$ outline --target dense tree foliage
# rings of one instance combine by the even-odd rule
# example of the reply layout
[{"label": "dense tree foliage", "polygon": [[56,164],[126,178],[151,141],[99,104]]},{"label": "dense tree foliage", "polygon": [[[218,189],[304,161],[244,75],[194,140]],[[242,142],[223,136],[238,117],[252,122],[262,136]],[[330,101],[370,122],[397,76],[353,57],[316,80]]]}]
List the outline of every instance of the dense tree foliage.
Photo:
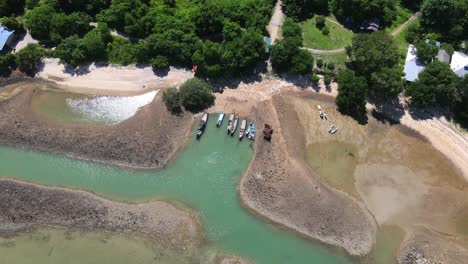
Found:
[{"label": "dense tree foliage", "polygon": [[0,18],[6,16],[18,15],[22,13],[24,8],[25,2],[24,0],[0,0]]},{"label": "dense tree foliage", "polygon": [[81,40],[76,34],[65,39],[62,43],[58,45],[54,52],[55,56],[59,58],[61,63],[70,65],[76,67],[87,59],[86,53],[86,49]]},{"label": "dense tree foliage", "polygon": [[465,76],[459,83],[456,93],[455,98],[454,96],[455,100],[453,103],[453,110],[457,119],[464,124],[465,127],[468,127],[468,76]]},{"label": "dense tree foliage", "polygon": [[398,64],[398,48],[392,37],[384,31],[379,31],[379,32],[368,34],[356,34],[353,38],[349,56],[350,56],[350,63],[352,68],[356,73],[369,79],[372,73],[380,71],[383,67],[391,68]]},{"label": "dense tree foliage", "polygon": [[416,46],[416,51],[418,59],[422,62],[426,64],[427,64],[431,63],[436,56],[438,52],[439,48],[436,46],[435,41],[428,41],[428,44],[424,41],[420,41]]},{"label": "dense tree foliage", "polygon": [[328,0],[282,0],[283,8],[287,17],[294,17],[300,19],[309,18],[313,13],[328,14]]},{"label": "dense tree foliage", "polygon": [[466,39],[468,35],[468,1],[464,0],[426,0],[422,3],[421,10],[421,17],[420,21],[421,25],[426,31],[439,33],[448,41],[454,42]]},{"label": "dense tree foliage", "polygon": [[50,37],[51,25],[51,19],[56,12],[52,6],[48,5],[40,5],[29,11],[26,15],[26,25],[31,34],[34,38],[41,39],[47,39]]},{"label": "dense tree foliage", "polygon": [[192,112],[199,112],[204,110],[208,108],[214,104],[215,97],[212,93],[212,88],[209,84],[202,80],[197,78],[193,78],[188,80],[180,86],[180,96],[181,102],[185,109]]},{"label": "dense tree foliage", "polygon": [[455,100],[456,91],[460,81],[447,64],[438,61],[434,61],[425,68],[418,76],[418,80],[410,85],[406,90],[406,95],[411,97],[411,102],[417,106],[424,107],[437,105],[442,106],[450,106]]},{"label": "dense tree foliage", "polygon": [[397,13],[396,9],[398,4],[398,0],[370,0],[366,1],[358,0],[330,0],[330,10],[339,20],[343,22],[348,22],[345,24],[353,23],[360,26],[360,23],[367,19],[375,18],[379,18],[384,24],[389,25],[396,17]]},{"label": "dense tree foliage", "polygon": [[402,77],[402,69],[398,67],[390,68],[385,67],[378,71],[371,74],[369,91],[376,97],[385,100],[387,100],[395,97],[403,91],[404,87],[404,83]]},{"label": "dense tree foliage", "polygon": [[361,117],[366,114],[366,106],[367,86],[366,79],[363,77],[355,76],[354,72],[350,70],[346,69],[338,73],[337,79],[339,83],[338,90],[338,94],[335,101],[337,105],[340,112],[344,114],[350,115],[356,117]]},{"label": "dense tree foliage", "polygon": [[23,25],[18,18],[14,17],[4,17],[0,19],[0,24],[5,27],[9,29],[13,30],[17,33],[24,33],[25,31],[25,29]]},{"label": "dense tree foliage", "polygon": [[287,72],[295,74],[305,74],[311,71],[313,64],[313,58],[309,51],[299,49],[302,45],[302,31],[299,25],[292,20],[287,18],[284,23],[283,28],[283,39],[279,41],[274,45],[272,45],[270,58],[273,65],[278,72]]},{"label": "dense tree foliage", "polygon": [[11,70],[15,65],[15,57],[14,55],[10,53],[11,54],[1,55],[0,56],[0,76],[2,76],[6,77],[10,75],[11,71]]},{"label": "dense tree foliage", "polygon": [[163,92],[163,100],[165,104],[167,109],[172,113],[176,114],[181,112],[181,102],[179,93],[177,89],[175,88],[169,88]]},{"label": "dense tree foliage", "polygon": [[19,69],[20,70],[26,73],[33,73],[40,62],[45,53],[44,49],[39,45],[37,44],[28,44],[26,47],[17,52],[15,58],[15,62]]}]

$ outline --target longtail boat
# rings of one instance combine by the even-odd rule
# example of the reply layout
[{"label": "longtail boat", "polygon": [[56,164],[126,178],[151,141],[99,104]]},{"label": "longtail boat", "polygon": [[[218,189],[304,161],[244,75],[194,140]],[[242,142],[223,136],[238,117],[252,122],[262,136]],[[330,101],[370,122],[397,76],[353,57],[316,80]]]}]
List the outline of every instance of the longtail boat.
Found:
[{"label": "longtail boat", "polygon": [[224,112],[220,114],[217,121],[216,126],[219,127],[221,126],[225,115]]},{"label": "longtail boat", "polygon": [[247,124],[247,120],[245,119],[243,119],[241,123],[240,129],[239,132],[239,140],[243,140],[241,139],[244,137],[245,131]]},{"label": "longtail boat", "polygon": [[205,112],[201,120],[200,121],[199,126],[197,130],[197,139],[199,139],[203,133],[205,129],[208,119],[208,112]]},{"label": "longtail boat", "polygon": [[230,132],[231,136],[233,136],[235,132],[239,121],[239,117],[237,116],[235,116]]},{"label": "longtail boat", "polygon": [[232,127],[234,122],[235,116],[234,111],[232,114],[231,112],[229,119],[227,129],[227,133],[230,134],[231,132]]}]

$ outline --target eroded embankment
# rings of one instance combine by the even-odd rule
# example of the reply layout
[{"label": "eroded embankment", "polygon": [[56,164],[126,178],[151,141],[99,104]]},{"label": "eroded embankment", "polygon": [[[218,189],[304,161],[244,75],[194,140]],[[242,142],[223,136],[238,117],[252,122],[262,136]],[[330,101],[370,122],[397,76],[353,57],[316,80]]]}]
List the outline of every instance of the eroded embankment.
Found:
[{"label": "eroded embankment", "polygon": [[98,161],[111,163],[124,166],[150,168],[163,167],[183,144],[193,122],[192,115],[188,113],[178,116],[171,115],[163,104],[161,95],[157,95],[153,102],[139,110],[134,116],[118,124],[106,126],[80,125],[74,125],[55,123],[46,120],[31,110],[31,100],[39,86],[33,83],[26,83],[22,91],[8,99],[0,102],[0,144],[49,152]]},{"label": "eroded embankment", "polygon": [[170,246],[174,246],[177,250],[190,249],[200,246],[203,241],[199,220],[194,212],[180,209],[166,202],[160,201],[155,201],[142,204],[126,204],[103,199],[87,192],[37,186],[32,184],[19,182],[12,180],[0,179],[0,235],[5,236],[12,236],[19,232],[26,231],[36,226],[48,225],[68,228],[81,231],[137,232],[146,234],[151,238]]},{"label": "eroded embankment", "polygon": [[272,124],[274,129],[273,140],[269,142],[265,141],[260,137],[256,144],[255,157],[249,169],[241,180],[240,189],[240,194],[244,203],[255,211],[274,221],[293,229],[307,236],[329,244],[344,248],[350,255],[366,255],[371,251],[375,242],[376,226],[372,216],[354,199],[325,185],[306,163],[304,159],[306,146],[303,128],[293,106],[281,95],[277,95],[270,101],[260,102],[253,112],[257,124],[267,123]]}]

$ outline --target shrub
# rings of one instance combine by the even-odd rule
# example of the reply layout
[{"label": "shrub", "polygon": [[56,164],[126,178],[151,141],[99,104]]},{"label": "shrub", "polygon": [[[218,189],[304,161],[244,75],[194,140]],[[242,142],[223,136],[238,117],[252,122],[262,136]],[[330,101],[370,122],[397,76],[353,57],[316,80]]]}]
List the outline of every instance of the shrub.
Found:
[{"label": "shrub", "polygon": [[326,26],[322,28],[321,31],[323,35],[329,35],[330,32],[328,27]]},{"label": "shrub", "polygon": [[181,112],[181,102],[179,93],[177,89],[175,88],[169,88],[163,92],[163,100],[168,110],[172,113],[176,114]]},{"label": "shrub", "polygon": [[313,75],[311,78],[312,83],[317,84],[319,83],[320,79],[321,78],[317,75]]},{"label": "shrub", "polygon": [[199,112],[204,110],[208,108],[214,104],[215,97],[212,93],[212,88],[209,84],[202,80],[197,78],[192,78],[183,83],[180,88],[180,94],[181,102],[185,109],[191,112]]},{"label": "shrub", "polygon": [[335,68],[335,65],[332,63],[328,63],[327,65],[327,69],[331,70],[332,72]]},{"label": "shrub", "polygon": [[315,22],[316,27],[319,29],[323,29],[326,25],[325,23],[326,21],[324,16],[317,16]]},{"label": "shrub", "polygon": [[16,53],[16,56],[15,61],[19,69],[24,72],[29,74],[33,73],[39,63],[44,55],[44,50],[40,45],[36,44],[28,44],[27,46]]},{"label": "shrub", "polygon": [[324,65],[324,63],[323,59],[318,59],[317,62],[317,67],[320,68]]},{"label": "shrub", "polygon": [[156,71],[161,69],[165,69],[169,67],[169,61],[167,57],[161,56],[156,56],[153,60],[152,58],[151,64],[153,71]]},{"label": "shrub", "polygon": [[324,79],[324,81],[325,85],[329,85],[331,83],[331,79],[332,80],[330,75],[326,75]]}]

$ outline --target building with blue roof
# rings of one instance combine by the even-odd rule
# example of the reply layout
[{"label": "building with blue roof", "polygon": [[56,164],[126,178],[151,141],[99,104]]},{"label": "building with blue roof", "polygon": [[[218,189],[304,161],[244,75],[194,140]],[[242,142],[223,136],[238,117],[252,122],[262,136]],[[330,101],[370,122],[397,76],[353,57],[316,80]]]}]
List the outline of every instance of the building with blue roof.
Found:
[{"label": "building with blue roof", "polygon": [[4,50],[6,46],[10,45],[13,40],[14,36],[14,30],[9,30],[5,28],[2,26],[0,26],[0,51],[2,51]]}]

